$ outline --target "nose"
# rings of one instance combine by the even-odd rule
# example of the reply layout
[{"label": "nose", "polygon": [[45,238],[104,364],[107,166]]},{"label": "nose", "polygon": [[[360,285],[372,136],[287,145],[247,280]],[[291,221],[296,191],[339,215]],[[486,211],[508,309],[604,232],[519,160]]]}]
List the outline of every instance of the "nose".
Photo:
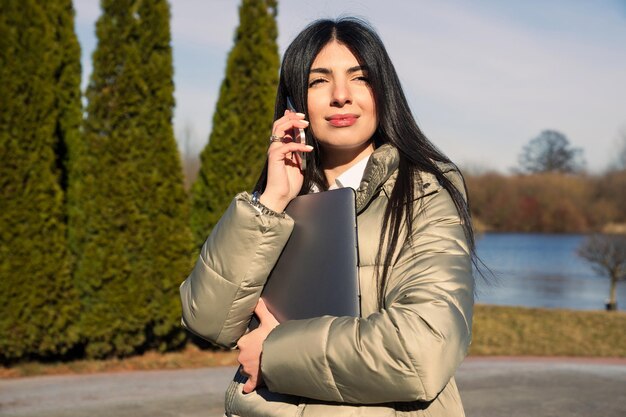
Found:
[{"label": "nose", "polygon": [[336,80],[333,85],[331,101],[331,106],[338,107],[342,107],[346,105],[351,103],[351,93],[348,84],[343,80]]}]

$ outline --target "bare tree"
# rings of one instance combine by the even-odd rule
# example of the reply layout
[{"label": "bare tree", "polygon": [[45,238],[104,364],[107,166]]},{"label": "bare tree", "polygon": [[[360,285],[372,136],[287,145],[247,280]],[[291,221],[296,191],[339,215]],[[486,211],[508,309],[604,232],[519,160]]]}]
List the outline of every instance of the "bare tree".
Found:
[{"label": "bare tree", "polygon": [[191,143],[196,134],[192,122],[188,120],[184,124],[182,130],[179,134],[179,148],[182,147],[181,154],[181,159],[184,178],[184,184],[186,191],[190,190],[192,184],[197,177],[200,164],[198,153],[193,151]]},{"label": "bare tree", "polygon": [[621,130],[620,136],[617,153],[617,170],[626,170],[626,127]]},{"label": "bare tree", "polygon": [[607,310],[617,310],[616,289],[618,281],[626,279],[626,235],[592,235],[583,242],[577,251],[577,254],[592,264],[592,268],[597,272],[610,278],[611,282],[610,287],[609,299],[606,305]]},{"label": "bare tree", "polygon": [[523,149],[518,159],[522,171],[530,173],[555,172],[571,173],[581,171],[585,165],[581,148],[575,148],[571,146],[567,137],[558,131],[550,130],[544,130],[540,135],[530,141]]}]

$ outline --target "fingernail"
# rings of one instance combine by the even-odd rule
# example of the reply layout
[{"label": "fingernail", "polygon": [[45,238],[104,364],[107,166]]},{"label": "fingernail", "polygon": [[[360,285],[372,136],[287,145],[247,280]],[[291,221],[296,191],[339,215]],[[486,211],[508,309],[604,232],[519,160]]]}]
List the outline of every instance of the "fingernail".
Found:
[{"label": "fingernail", "polygon": [[309,150],[313,150],[314,148],[314,147],[310,145],[306,145],[305,147]]},{"label": "fingernail", "polygon": [[300,121],[303,122],[307,124],[308,126],[309,122],[310,121],[305,120]]},{"label": "fingernail", "polygon": [[301,117],[305,117],[305,114],[301,113],[296,113],[297,116]]}]

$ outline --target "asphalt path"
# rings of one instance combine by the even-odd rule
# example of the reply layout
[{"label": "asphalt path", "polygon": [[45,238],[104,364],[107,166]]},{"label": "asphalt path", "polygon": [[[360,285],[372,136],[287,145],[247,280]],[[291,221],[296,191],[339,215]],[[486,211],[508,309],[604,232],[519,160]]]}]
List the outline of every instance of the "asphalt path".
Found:
[{"label": "asphalt path", "polygon": [[[190,417],[223,416],[223,392],[234,371],[232,367],[183,370],[130,372],[0,379],[0,416],[43,417],[76,417],[80,416],[99,417]],[[626,417],[626,360],[595,360],[519,358],[468,358],[457,372],[457,380],[468,417],[517,417],[585,416]]]}]

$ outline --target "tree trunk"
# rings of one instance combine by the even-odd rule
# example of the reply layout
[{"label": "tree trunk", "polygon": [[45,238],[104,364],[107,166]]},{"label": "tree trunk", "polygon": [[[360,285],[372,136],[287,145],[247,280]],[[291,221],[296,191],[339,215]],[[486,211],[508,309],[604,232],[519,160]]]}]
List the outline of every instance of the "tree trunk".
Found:
[{"label": "tree trunk", "polygon": [[613,311],[617,310],[616,290],[618,279],[617,275],[618,274],[615,273],[611,274],[611,279],[610,290],[609,301],[607,304],[607,310],[609,311]]}]

